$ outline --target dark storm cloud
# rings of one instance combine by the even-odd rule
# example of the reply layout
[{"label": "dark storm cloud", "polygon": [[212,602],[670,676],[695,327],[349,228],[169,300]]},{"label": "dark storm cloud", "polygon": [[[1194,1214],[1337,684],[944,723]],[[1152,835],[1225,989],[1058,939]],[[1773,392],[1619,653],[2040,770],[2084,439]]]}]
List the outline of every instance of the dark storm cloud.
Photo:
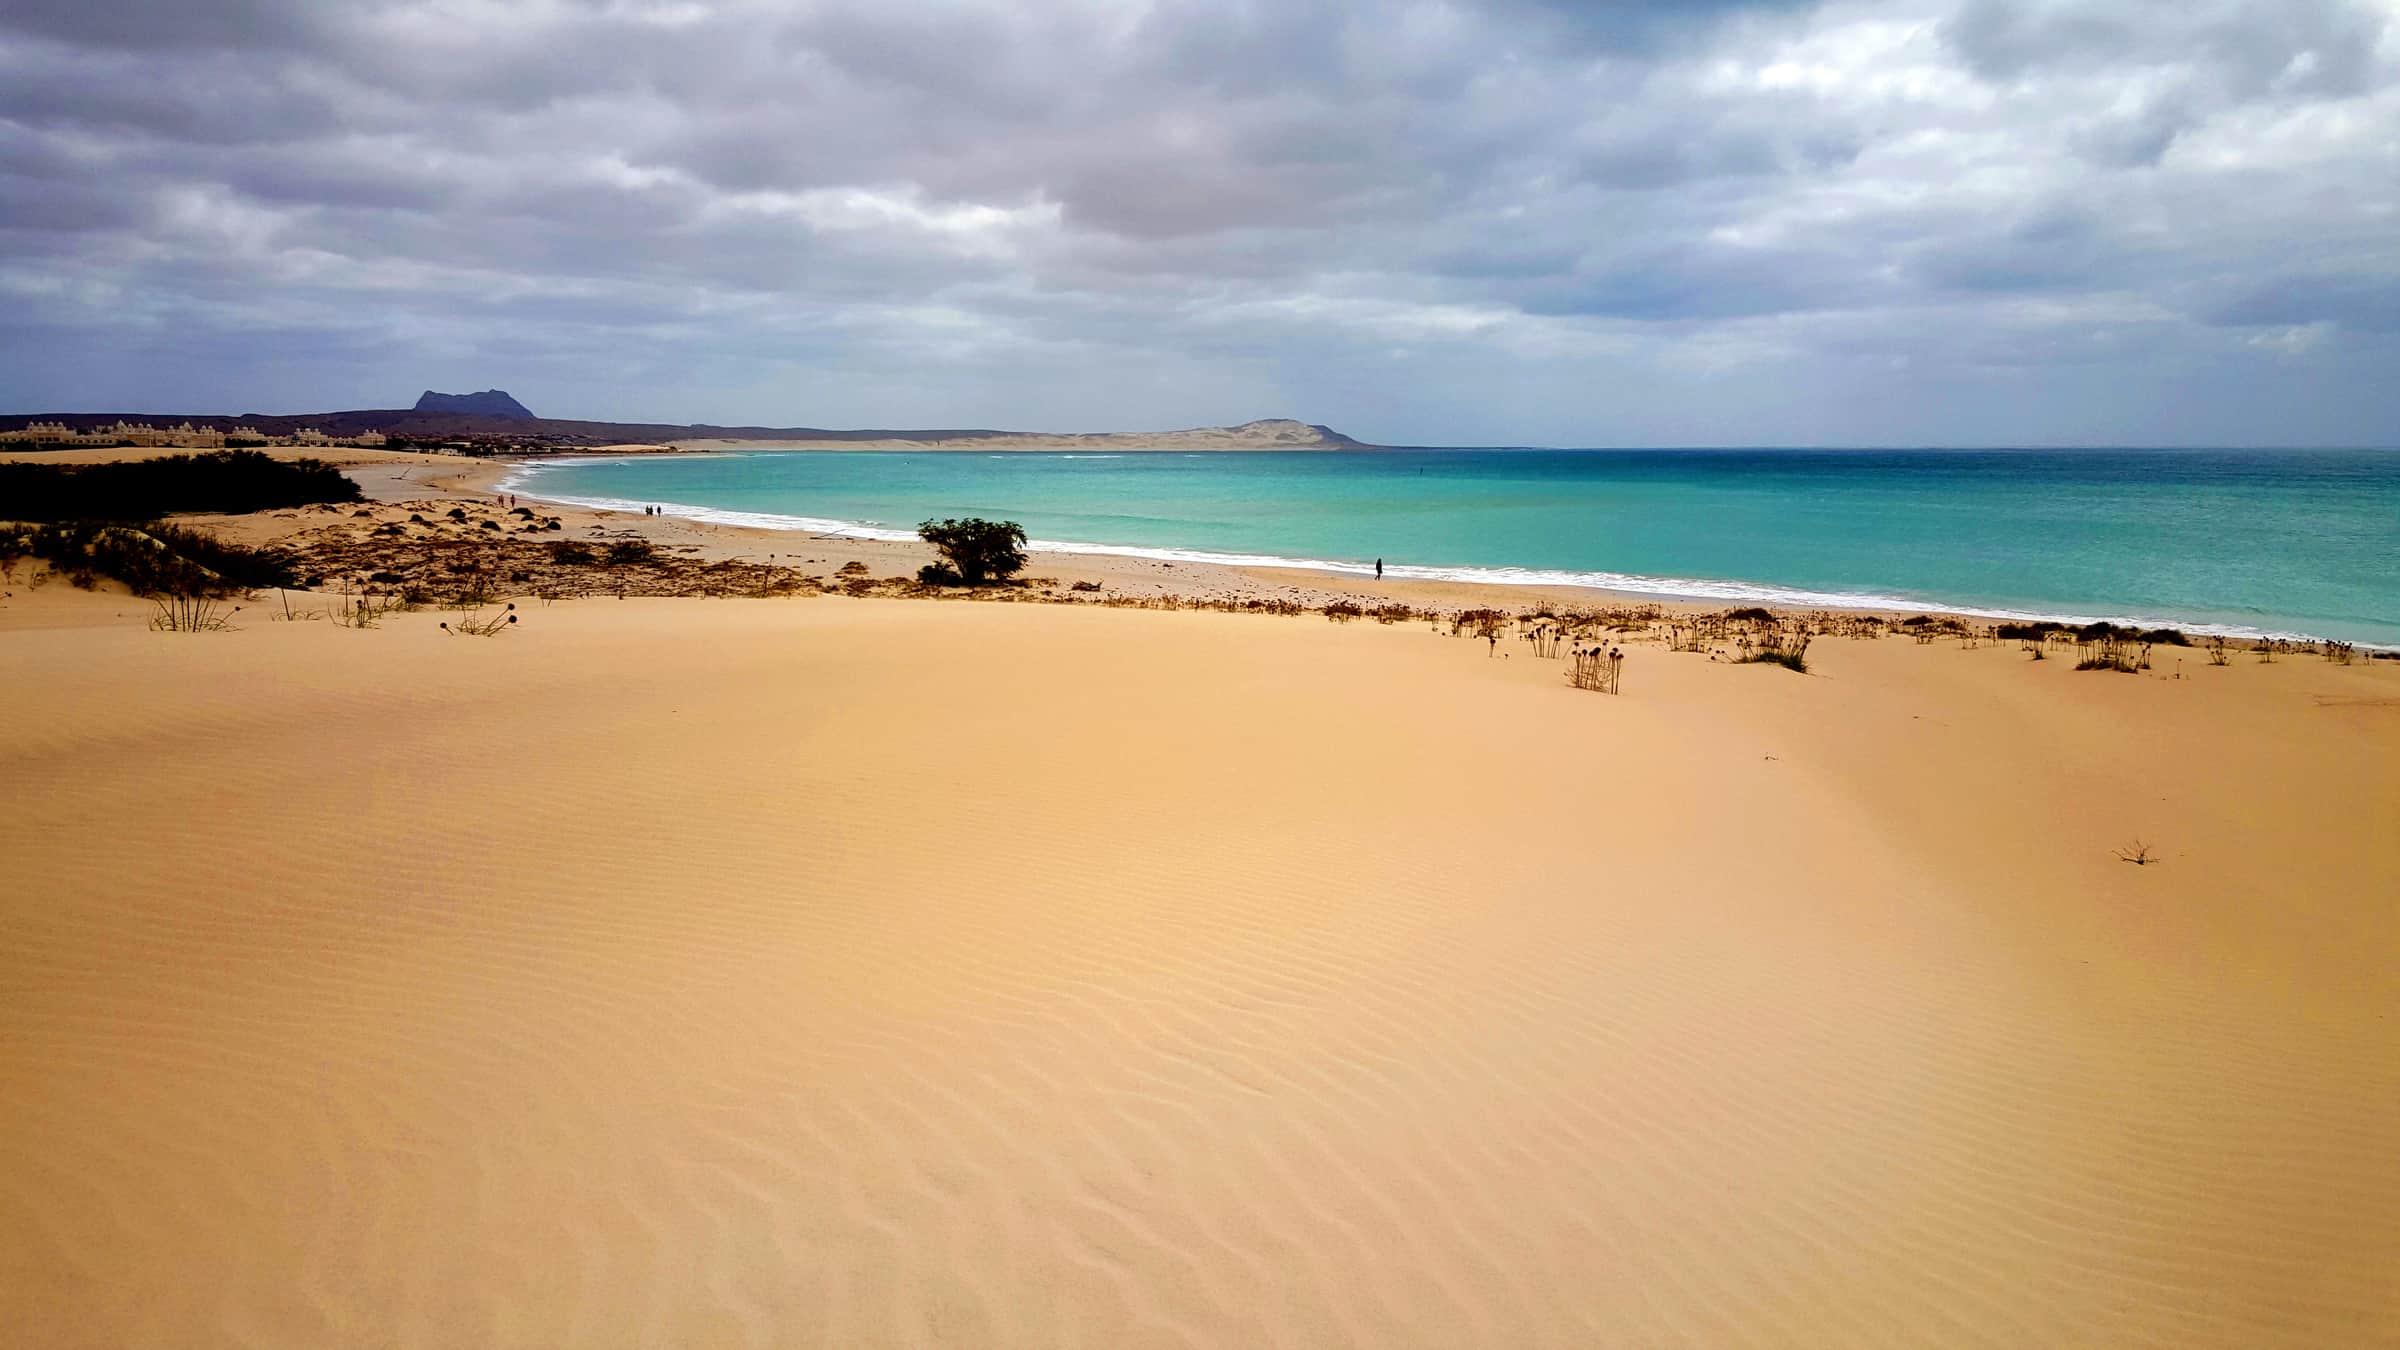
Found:
[{"label": "dark storm cloud", "polygon": [[304,50],[334,29],[329,7],[314,0],[191,0],[187,3],[151,4],[112,4],[81,0],[13,0],[3,22],[14,32],[77,46],[137,49],[179,54],[195,50]]},{"label": "dark storm cloud", "polygon": [[10,407],[374,405],[434,383],[507,384],[541,408],[627,418],[1119,426],[1295,413],[1389,440],[2071,440],[2144,422],[2213,439],[2400,440],[2400,394],[2360,373],[2398,356],[2400,45],[2393,0],[1576,0],[947,0],[937,3],[624,0],[18,1],[0,20],[0,400]]}]

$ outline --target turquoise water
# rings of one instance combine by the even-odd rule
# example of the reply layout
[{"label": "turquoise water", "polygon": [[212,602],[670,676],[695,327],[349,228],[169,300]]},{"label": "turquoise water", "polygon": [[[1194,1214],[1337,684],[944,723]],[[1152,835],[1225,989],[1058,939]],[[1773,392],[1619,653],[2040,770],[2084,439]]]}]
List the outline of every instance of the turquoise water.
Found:
[{"label": "turquoise water", "polygon": [[1598,586],[1652,594],[1820,606],[1935,607],[2061,618],[2140,620],[2247,634],[2282,632],[2400,646],[2400,451],[1390,451],[1333,453],[1182,453],[768,452],[581,460],[520,466],[512,490],[588,505],[660,504],[676,515],[822,532],[906,535],[924,517],[977,515],[1016,520],[1043,546],[1174,558],[1231,557],[1357,572],[1381,556],[1394,576]]}]

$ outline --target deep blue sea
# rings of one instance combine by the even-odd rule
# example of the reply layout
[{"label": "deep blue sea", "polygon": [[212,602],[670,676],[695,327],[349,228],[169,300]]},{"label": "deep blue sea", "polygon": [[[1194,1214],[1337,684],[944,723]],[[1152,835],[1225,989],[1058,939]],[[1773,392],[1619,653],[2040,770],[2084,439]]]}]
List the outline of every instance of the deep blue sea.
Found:
[{"label": "deep blue sea", "polygon": [[1019,521],[1041,548],[1366,571],[1379,556],[1396,577],[1584,585],[1650,594],[1827,607],[1950,608],[1993,614],[2169,623],[2239,634],[2298,634],[2400,646],[2400,451],[1411,450],[1331,453],[744,452],[527,463],[516,471],[511,490],[563,502],[618,507],[658,503],[675,515],[818,532],[907,535],[925,517],[977,515]]}]

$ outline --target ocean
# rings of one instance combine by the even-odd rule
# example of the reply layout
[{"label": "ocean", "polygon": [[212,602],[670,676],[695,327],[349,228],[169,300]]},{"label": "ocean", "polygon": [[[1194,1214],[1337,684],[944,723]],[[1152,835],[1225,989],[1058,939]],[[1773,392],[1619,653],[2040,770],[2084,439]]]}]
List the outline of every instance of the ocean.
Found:
[{"label": "ocean", "polygon": [[1995,616],[2169,624],[2238,636],[2306,636],[2400,647],[2400,452],[2136,450],[1402,450],[1359,452],[805,452],[746,449],[725,454],[531,460],[513,471],[507,490],[569,504],[623,508],[656,503],[672,514],[747,526],[909,537],[919,519],[969,515],[1017,520],[1041,549],[1369,572],[1379,556],[1393,577],[1596,587],[1661,597],[1822,608],[1946,609]]}]

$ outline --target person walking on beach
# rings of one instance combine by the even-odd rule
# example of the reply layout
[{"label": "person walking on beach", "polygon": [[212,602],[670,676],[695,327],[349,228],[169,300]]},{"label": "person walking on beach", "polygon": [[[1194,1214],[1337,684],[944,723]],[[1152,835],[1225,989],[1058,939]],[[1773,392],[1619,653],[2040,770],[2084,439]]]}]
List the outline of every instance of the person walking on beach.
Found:
[{"label": "person walking on beach", "polygon": [[1383,561],[1379,556],[1375,563],[1376,576],[1378,580],[1382,580],[1384,570]]}]

